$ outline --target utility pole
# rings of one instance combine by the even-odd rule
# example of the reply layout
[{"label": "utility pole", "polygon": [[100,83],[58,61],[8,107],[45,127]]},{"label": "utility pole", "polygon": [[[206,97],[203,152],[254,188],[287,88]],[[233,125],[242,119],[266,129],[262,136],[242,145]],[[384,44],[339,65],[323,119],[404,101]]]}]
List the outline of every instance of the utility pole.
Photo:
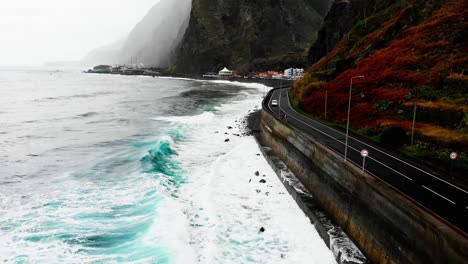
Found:
[{"label": "utility pole", "polygon": [[415,128],[416,116],[417,106],[415,103],[414,107],[413,118],[412,128],[411,135],[411,145],[413,145],[414,141],[414,132]]},{"label": "utility pole", "polygon": [[282,89],[282,78],[281,76],[280,82],[280,86],[279,91],[280,89],[279,98],[278,108],[279,110],[279,117],[281,120],[281,105]]},{"label": "utility pole", "polygon": [[362,76],[355,76],[351,77],[350,82],[349,98],[348,111],[347,121],[346,136],[345,148],[344,157],[344,161],[348,160],[347,159],[348,142],[349,134],[350,115],[351,103],[352,93],[352,89],[353,79],[356,78],[364,78],[364,76],[360,75]]},{"label": "utility pole", "polygon": [[328,91],[329,90],[325,89],[325,111],[324,115],[326,120],[327,116],[327,103],[328,97],[327,99],[328,95]]}]

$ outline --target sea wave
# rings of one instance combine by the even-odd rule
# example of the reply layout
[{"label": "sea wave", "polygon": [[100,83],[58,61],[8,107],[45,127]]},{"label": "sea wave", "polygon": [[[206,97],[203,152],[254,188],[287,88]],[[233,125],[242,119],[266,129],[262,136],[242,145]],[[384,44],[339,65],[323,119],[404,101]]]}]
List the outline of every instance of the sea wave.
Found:
[{"label": "sea wave", "polygon": [[140,160],[143,165],[143,171],[147,173],[162,173],[169,176],[177,176],[181,169],[178,163],[172,159],[173,155],[177,155],[177,152],[170,147],[170,142],[166,141],[161,141],[156,144],[156,146],[147,151],[149,153]]},{"label": "sea wave", "polygon": [[103,92],[98,92],[87,94],[79,94],[63,96],[48,97],[44,98],[36,99],[33,101],[38,102],[42,102],[58,100],[69,100],[79,98],[93,98],[98,96],[109,95],[113,94],[113,92],[107,91],[101,91]]}]

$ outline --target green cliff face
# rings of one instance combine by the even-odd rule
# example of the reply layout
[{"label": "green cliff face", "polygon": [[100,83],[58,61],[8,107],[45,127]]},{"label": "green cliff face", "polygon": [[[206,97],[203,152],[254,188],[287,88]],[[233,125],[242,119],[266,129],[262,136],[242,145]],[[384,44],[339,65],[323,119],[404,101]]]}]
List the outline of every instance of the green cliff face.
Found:
[{"label": "green cliff face", "polygon": [[208,71],[217,71],[226,66],[239,72],[247,72],[251,70],[279,69],[287,66],[292,63],[296,66],[305,64],[304,56],[315,38],[316,33],[321,25],[323,17],[319,12],[328,1],[306,0],[262,0],[256,1],[238,0],[234,1],[220,0],[193,0],[190,22],[187,30],[179,48],[176,71],[187,73],[202,73]]}]

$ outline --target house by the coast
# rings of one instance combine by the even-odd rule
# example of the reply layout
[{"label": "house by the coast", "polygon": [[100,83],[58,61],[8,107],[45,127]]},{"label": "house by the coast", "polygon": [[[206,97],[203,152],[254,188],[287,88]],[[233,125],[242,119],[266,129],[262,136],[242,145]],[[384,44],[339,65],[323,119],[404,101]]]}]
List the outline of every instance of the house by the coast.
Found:
[{"label": "house by the coast", "polygon": [[296,79],[302,77],[304,74],[304,69],[300,68],[291,68],[284,70],[283,76],[287,78],[294,79]]},{"label": "house by the coast", "polygon": [[218,75],[221,77],[231,77],[235,76],[235,72],[231,70],[227,69],[227,67],[225,67],[225,68],[219,71]]}]

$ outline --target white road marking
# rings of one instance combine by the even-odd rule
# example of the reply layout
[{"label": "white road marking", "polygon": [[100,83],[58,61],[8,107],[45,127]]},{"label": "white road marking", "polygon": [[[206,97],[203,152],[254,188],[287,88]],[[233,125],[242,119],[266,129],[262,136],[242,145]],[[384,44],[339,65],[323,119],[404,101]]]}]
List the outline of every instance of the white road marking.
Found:
[{"label": "white road marking", "polygon": [[[348,136],[351,138],[357,142],[358,142],[373,149],[394,159],[405,164],[426,174],[453,187],[467,194],[468,194],[468,191],[465,190],[432,174],[419,168],[404,161],[385,152],[373,146],[359,140],[351,136]],[[318,124],[322,126],[325,126],[325,125],[299,113],[290,105],[289,96],[288,98],[288,104],[291,110],[295,112],[295,113],[304,117],[313,122]],[[314,129],[322,133],[323,134],[328,136],[340,142],[342,142],[333,137],[321,131],[302,121],[295,118],[295,119],[299,121],[305,125]],[[333,128],[326,126],[326,127],[340,134],[345,135],[344,133]]]},{"label": "white road marking", "polygon": [[456,205],[456,203],[440,194],[433,190],[423,185],[422,186],[423,188],[430,191],[431,192],[446,200],[455,205]]}]

